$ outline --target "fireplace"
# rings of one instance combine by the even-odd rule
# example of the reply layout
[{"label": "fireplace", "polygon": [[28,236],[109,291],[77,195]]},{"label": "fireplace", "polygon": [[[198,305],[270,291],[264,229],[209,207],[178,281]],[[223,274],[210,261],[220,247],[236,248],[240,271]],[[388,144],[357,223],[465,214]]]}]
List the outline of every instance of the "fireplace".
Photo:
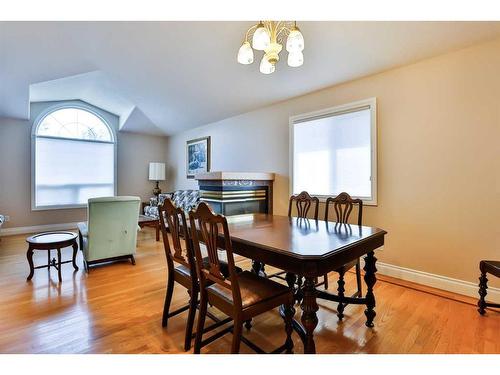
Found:
[{"label": "fireplace", "polygon": [[220,213],[227,216],[250,213],[273,213],[273,189],[274,173],[231,172],[209,172],[196,175],[195,178],[198,182],[201,196],[201,200],[207,202],[215,212]]}]

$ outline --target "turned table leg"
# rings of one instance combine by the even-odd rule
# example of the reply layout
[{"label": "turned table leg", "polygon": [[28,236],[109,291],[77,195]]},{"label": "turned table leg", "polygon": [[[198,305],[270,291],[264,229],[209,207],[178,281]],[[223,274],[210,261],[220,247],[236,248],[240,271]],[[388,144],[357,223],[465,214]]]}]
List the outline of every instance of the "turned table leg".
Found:
[{"label": "turned table leg", "polygon": [[58,272],[58,276],[59,282],[62,282],[61,267],[61,252],[60,248],[57,248],[57,258],[58,266],[57,265]]},{"label": "turned table leg", "polygon": [[[287,284],[292,292],[294,296],[294,302],[295,300],[296,292],[295,285],[297,278],[298,277],[294,274],[289,272],[287,272],[285,277]],[[293,312],[295,313],[295,310],[292,305]]]},{"label": "turned table leg", "polygon": [[29,276],[27,277],[27,281],[31,280],[34,274],[33,254],[33,249],[30,245],[27,251],[27,259],[29,264],[30,270]]},{"label": "turned table leg", "polygon": [[478,303],[478,312],[482,315],[484,315],[486,311],[485,310],[487,306],[485,299],[485,298],[487,294],[487,284],[488,280],[485,272],[482,271],[480,276],[479,279],[480,283],[479,284],[479,293],[480,297]]},{"label": "turned table leg", "polygon": [[76,263],[76,258],[77,256],[78,246],[76,242],[71,246],[73,247],[73,251],[72,264],[75,270],[78,271],[79,269]]},{"label": "turned table leg", "polygon": [[366,301],[366,305],[365,314],[367,318],[366,326],[370,327],[374,327],[373,321],[376,315],[375,309],[375,297],[373,292],[373,288],[376,282],[376,258],[373,251],[370,251],[364,259],[365,263],[364,269],[365,273],[364,279],[367,286]]},{"label": "turned table leg", "polygon": [[317,313],[318,307],[316,300],[316,294],[314,277],[305,277],[305,280],[303,290],[303,297],[301,305],[302,311],[301,321],[305,329],[304,352],[306,354],[315,354],[316,351],[313,333],[318,323]]}]

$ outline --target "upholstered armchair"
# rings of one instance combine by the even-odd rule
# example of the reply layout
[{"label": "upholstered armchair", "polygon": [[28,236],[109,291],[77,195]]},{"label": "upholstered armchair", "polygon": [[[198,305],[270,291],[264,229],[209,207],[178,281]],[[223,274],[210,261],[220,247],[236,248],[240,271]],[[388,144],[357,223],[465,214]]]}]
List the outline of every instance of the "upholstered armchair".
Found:
[{"label": "upholstered armchair", "polygon": [[83,253],[84,263],[85,268],[88,272],[90,265],[98,263],[117,260],[130,259],[133,265],[135,262],[134,255],[136,252],[136,248],[140,202],[140,198],[131,196],[119,196],[115,197],[92,198],[88,200],[88,222],[82,222],[78,224],[80,247]]},{"label": "upholstered armchair", "polygon": [[188,212],[195,207],[199,203],[200,197],[200,190],[178,190],[172,193],[159,194],[158,198],[155,197],[151,198],[149,204],[144,207],[144,215],[149,216],[155,218],[159,218],[158,213],[158,206],[162,204],[166,198],[170,198],[177,207],[181,207],[185,212]]}]

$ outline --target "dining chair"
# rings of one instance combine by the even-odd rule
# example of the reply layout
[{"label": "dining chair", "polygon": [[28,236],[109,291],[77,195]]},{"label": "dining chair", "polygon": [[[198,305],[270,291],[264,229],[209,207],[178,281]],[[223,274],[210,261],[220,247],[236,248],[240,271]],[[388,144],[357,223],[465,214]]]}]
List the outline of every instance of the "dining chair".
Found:
[{"label": "dining chair", "polygon": [[[319,203],[319,198],[311,196],[308,192],[302,191],[301,193],[296,195],[292,195],[289,200],[288,213],[288,217],[292,217],[293,207],[295,204],[296,217],[304,219],[308,218],[309,211],[314,205],[314,214],[312,218],[315,220],[318,220]],[[282,276],[287,272],[283,271],[279,271],[279,272],[269,275],[270,278],[275,277],[286,281],[286,278]],[[324,285],[324,289],[328,289],[328,279],[327,275],[324,275],[323,282],[319,283],[319,285],[316,281],[316,286]],[[302,283],[302,277],[299,275],[297,278],[298,291],[300,296],[300,290]]]},{"label": "dining chair", "polygon": [[[193,328],[198,301],[199,291],[199,283],[196,271],[196,265],[191,241],[188,234],[186,215],[182,207],[176,207],[168,197],[158,208],[160,225],[167,262],[168,275],[166,295],[164,305],[162,321],[162,326],[167,327],[169,318],[189,309],[186,325],[184,348],[187,352],[191,347],[191,340],[193,336]],[[172,300],[175,281],[188,290],[190,297],[188,304],[170,313],[170,305]],[[227,262],[221,262],[221,272],[226,275],[228,274]],[[210,314],[211,319],[215,321],[217,325],[221,325],[219,319]],[[208,266],[208,258],[201,259],[205,267]],[[208,329],[217,328],[215,324]],[[241,272],[241,268],[236,269]],[[169,233],[171,240],[169,242]]]},{"label": "dining chair", "polygon": [[[292,353],[293,349],[293,342],[291,338],[293,313],[293,293],[289,288],[250,271],[237,272],[234,261],[232,245],[226,218],[222,215],[215,214],[205,202],[201,202],[194,211],[189,212],[190,229],[200,283],[201,298],[194,349],[195,353],[199,354],[202,347],[229,332],[233,333],[231,353],[238,353],[241,340],[260,354],[263,350],[242,336],[242,329],[243,323],[258,315],[283,305],[286,337],[285,343],[272,352],[277,353],[283,352]],[[208,303],[233,319],[234,324],[202,341]],[[229,272],[227,276],[221,272],[220,250],[225,253]],[[208,267],[204,267],[200,246],[200,241],[205,244],[208,254]]]},{"label": "dining chair", "polygon": [[479,286],[479,293],[480,297],[478,303],[478,312],[483,316],[486,312],[485,308],[489,307],[500,308],[500,304],[490,302],[486,302],[487,288],[488,288],[487,284],[488,280],[487,277],[487,273],[500,278],[500,261],[486,260],[480,260],[480,270],[481,274],[479,278],[480,281]]},{"label": "dining chair", "polygon": [[[362,221],[363,203],[361,199],[353,199],[347,192],[343,192],[335,197],[328,197],[325,203],[325,215],[324,220],[328,223],[330,204],[333,204],[336,217],[336,223],[341,224],[347,224],[354,207],[356,204],[358,207],[358,212],[357,225],[362,226]],[[341,300],[345,295],[345,285],[344,274],[354,266],[356,270],[357,291],[350,297],[362,297],[362,289],[360,258],[344,265],[336,270],[335,271],[339,274],[338,285],[338,296]],[[339,320],[342,320],[344,316],[343,312],[348,303],[343,302],[339,302],[337,313]]]}]

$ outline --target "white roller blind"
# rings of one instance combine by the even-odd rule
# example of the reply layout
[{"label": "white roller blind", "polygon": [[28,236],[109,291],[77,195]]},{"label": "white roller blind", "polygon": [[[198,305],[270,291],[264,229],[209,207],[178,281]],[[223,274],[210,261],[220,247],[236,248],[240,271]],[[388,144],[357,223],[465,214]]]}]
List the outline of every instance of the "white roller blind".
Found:
[{"label": "white roller blind", "polygon": [[370,201],[374,200],[374,186],[373,182],[374,166],[373,153],[374,147],[372,133],[374,129],[372,121],[372,108],[366,105],[361,107],[355,107],[314,116],[300,118],[293,122],[293,179],[292,188],[294,194],[306,191],[313,195],[326,196],[335,196],[344,191],[355,197]]},{"label": "white roller blind", "polygon": [[35,206],[39,207],[73,205],[86,204],[89,198],[114,195],[114,172],[115,168],[114,143],[98,142],[57,138],[35,137]]}]

